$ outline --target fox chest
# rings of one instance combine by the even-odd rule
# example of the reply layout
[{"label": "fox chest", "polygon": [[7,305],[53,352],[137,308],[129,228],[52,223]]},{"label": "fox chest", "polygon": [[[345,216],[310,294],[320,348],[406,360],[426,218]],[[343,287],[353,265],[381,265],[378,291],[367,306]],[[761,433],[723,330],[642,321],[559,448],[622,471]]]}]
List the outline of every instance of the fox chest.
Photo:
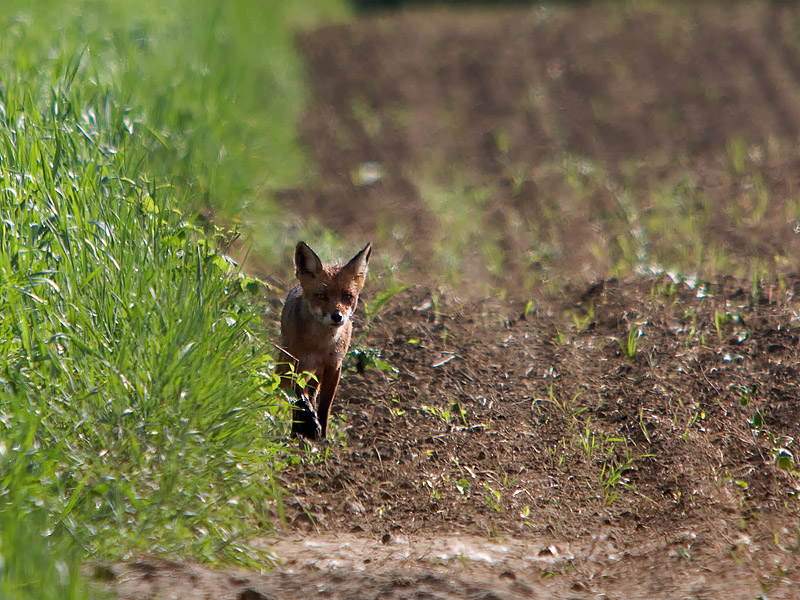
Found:
[{"label": "fox chest", "polygon": [[299,359],[299,370],[315,373],[327,368],[339,368],[343,361],[349,345],[351,334],[351,328],[345,325],[332,333],[329,328],[323,332],[308,332],[303,338],[302,348],[297,348],[293,355]]}]

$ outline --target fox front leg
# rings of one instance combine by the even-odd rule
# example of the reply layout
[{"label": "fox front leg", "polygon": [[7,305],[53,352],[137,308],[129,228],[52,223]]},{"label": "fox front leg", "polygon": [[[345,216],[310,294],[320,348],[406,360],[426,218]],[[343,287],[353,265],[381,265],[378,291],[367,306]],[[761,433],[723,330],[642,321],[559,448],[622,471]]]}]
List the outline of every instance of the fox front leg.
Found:
[{"label": "fox front leg", "polygon": [[341,373],[341,367],[337,368],[333,368],[329,367],[324,370],[321,378],[317,408],[317,413],[321,430],[321,437],[325,439],[327,432],[327,427],[330,410],[338,385]]},{"label": "fox front leg", "polygon": [[295,385],[296,399],[293,404],[293,411],[292,434],[294,437],[301,436],[314,441],[322,435],[322,430],[316,408],[316,401],[319,390],[319,384],[313,380],[304,388],[299,385]]},{"label": "fox front leg", "polygon": [[304,393],[300,392],[297,396],[292,405],[293,416],[292,425],[292,437],[300,436],[312,440],[319,438],[323,434],[317,414],[308,398]]}]

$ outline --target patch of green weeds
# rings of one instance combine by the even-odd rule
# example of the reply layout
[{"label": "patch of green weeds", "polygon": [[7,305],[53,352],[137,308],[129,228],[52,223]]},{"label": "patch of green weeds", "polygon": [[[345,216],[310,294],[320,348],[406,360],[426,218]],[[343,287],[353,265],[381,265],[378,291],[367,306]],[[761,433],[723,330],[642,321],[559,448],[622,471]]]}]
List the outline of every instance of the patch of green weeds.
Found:
[{"label": "patch of green weeds", "polygon": [[651,291],[651,298],[664,298],[672,300],[673,302],[677,301],[676,293],[677,289],[676,282],[671,279],[667,281],[660,281],[654,285]]},{"label": "patch of green weeds", "polygon": [[794,456],[789,447],[793,442],[794,438],[788,436],[776,434],[768,429],[764,417],[764,413],[762,409],[757,409],[754,413],[752,418],[749,422],[750,427],[754,434],[759,438],[766,441],[770,445],[774,463],[781,469],[791,473],[797,474],[798,470]]},{"label": "patch of green weeds", "polygon": [[394,284],[389,286],[386,290],[376,295],[373,300],[365,304],[365,310],[367,325],[369,327],[375,319],[391,300],[393,300],[396,296],[409,288],[409,285],[402,285]]},{"label": "patch of green weeds", "polygon": [[421,410],[432,415],[437,419],[449,425],[454,421],[466,427],[468,426],[467,413],[463,406],[460,402],[454,402],[447,408],[443,408],[430,405],[422,405]]},{"label": "patch of green weeds", "polygon": [[[41,453],[17,455],[19,460],[34,460],[42,487],[36,495],[45,498],[55,527],[64,527],[84,546],[105,556],[146,546],[153,553],[181,550],[212,561],[222,558],[252,562],[260,554],[249,551],[241,524],[254,518],[270,500],[277,500],[271,473],[280,463],[283,408],[274,392],[278,380],[270,371],[269,348],[265,342],[249,281],[239,280],[228,262],[219,263],[214,244],[187,225],[148,184],[136,184],[133,172],[124,181],[102,180],[98,172],[111,165],[77,134],[72,146],[59,150],[71,170],[56,174],[21,154],[8,156],[0,176],[15,191],[0,198],[6,225],[0,233],[0,302],[3,316],[0,326],[4,352],[0,362],[4,391],[0,399],[1,429],[17,430],[22,414],[39,414],[33,447],[57,450],[45,462]],[[15,140],[21,149],[29,141],[17,131]],[[52,190],[43,201],[41,187]],[[26,132],[37,131],[32,120]]]},{"label": "patch of green weeds", "polygon": [[546,447],[546,456],[551,467],[558,468],[562,468],[566,463],[569,456],[569,452],[566,439],[561,438],[554,445]]},{"label": "patch of green weeds", "polygon": [[347,353],[343,367],[343,371],[363,373],[369,369],[374,369],[385,373],[390,377],[396,376],[398,370],[383,358],[380,349],[363,346],[359,344],[355,344],[350,347]]},{"label": "patch of green weeds", "polygon": [[740,178],[746,174],[748,150],[748,145],[747,141],[740,137],[734,137],[728,140],[727,146],[727,150],[730,161],[733,174]]},{"label": "patch of green weeds", "polygon": [[685,440],[688,439],[690,430],[696,425],[702,428],[701,424],[706,418],[706,413],[701,406],[693,404],[686,404],[681,397],[674,398],[670,398],[669,407],[672,414],[673,429],[682,431],[681,439]]},{"label": "patch of green weeds", "polygon": [[587,421],[582,431],[577,436],[577,445],[584,455],[588,458],[592,458],[598,455],[607,456],[608,452],[613,451],[616,444],[624,442],[623,438],[613,437],[609,437],[601,432],[597,433],[591,430],[591,416]]},{"label": "patch of green weeds", "polygon": [[628,450],[623,458],[614,455],[614,448],[612,444],[602,465],[600,476],[600,482],[603,492],[603,503],[610,506],[618,497],[617,487],[623,487],[632,489],[628,482],[624,479],[624,474],[628,471],[632,469],[634,461],[632,451]]},{"label": "patch of green weeds", "polygon": [[[505,255],[497,241],[503,233],[474,227],[474,223],[486,223],[484,213],[494,193],[490,187],[479,187],[466,184],[463,180],[464,176],[455,175],[456,181],[446,187],[434,182],[423,175],[420,193],[423,201],[437,220],[438,234],[432,237],[432,249],[431,274],[443,283],[457,286],[463,284],[465,274],[471,269],[483,269],[500,279],[504,272]],[[488,285],[484,291],[487,295],[495,291],[502,291],[502,284],[496,288]],[[472,283],[476,284],[483,278],[475,277]]]},{"label": "patch of green weeds", "polygon": [[554,384],[550,384],[546,385],[547,399],[534,399],[534,406],[540,402],[548,402],[557,408],[563,419],[573,419],[588,409],[586,407],[578,408],[578,401],[585,391],[585,389],[581,389],[571,396],[562,394],[557,391]]},{"label": "patch of green weeds", "polygon": [[445,423],[449,424],[451,420],[451,413],[449,409],[441,408],[436,406],[428,405],[421,405],[421,410],[430,414],[437,418]]}]

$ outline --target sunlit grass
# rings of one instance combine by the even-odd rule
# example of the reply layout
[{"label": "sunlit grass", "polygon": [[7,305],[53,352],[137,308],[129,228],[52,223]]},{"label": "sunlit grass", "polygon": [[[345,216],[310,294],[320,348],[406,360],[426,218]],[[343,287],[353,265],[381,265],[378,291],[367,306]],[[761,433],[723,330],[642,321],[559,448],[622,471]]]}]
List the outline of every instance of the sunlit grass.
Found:
[{"label": "sunlit grass", "polygon": [[2,229],[0,240],[0,341],[1,429],[15,489],[4,476],[0,493],[19,495],[29,486],[31,507],[44,503],[53,531],[64,531],[90,551],[115,554],[136,548],[213,556],[238,552],[235,541],[246,542],[241,523],[265,510],[265,503],[275,496],[269,473],[282,462],[281,425],[275,417],[280,408],[271,392],[275,384],[251,291],[259,289],[256,281],[237,278],[231,264],[217,254],[216,243],[193,228],[173,207],[174,193],[126,165],[141,150],[134,137],[118,133],[116,141],[103,127],[84,118],[92,105],[83,105],[61,84],[53,103],[63,102],[78,114],[38,113],[21,88],[8,87],[7,94],[19,100],[0,123],[3,162],[0,166]]},{"label": "sunlit grass", "polygon": [[4,598],[80,598],[89,595],[77,574],[86,559],[121,559],[138,552],[246,564],[257,569],[271,564],[271,555],[248,546],[249,537],[280,513],[280,493],[272,474],[293,457],[284,444],[286,412],[276,393],[268,336],[261,323],[260,282],[242,276],[223,253],[228,236],[198,229],[186,214],[204,205],[235,222],[262,187],[304,180],[310,170],[297,143],[294,123],[306,92],[286,23],[307,23],[340,9],[319,1],[317,11],[268,1],[257,6],[208,2],[11,2],[0,8],[0,202],[0,595]]},{"label": "sunlit grass", "polygon": [[[148,151],[140,158],[148,168],[182,186],[192,207],[208,209],[229,222],[242,220],[247,210],[269,208],[265,190],[303,184],[315,177],[314,165],[307,160],[298,139],[297,124],[308,96],[305,73],[292,41],[296,28],[347,15],[344,1],[318,0],[308,3],[286,3],[279,0],[251,3],[176,0],[127,2],[37,0],[8,0],[0,10],[5,33],[0,40],[0,65],[2,71],[31,81],[26,90],[33,99],[44,99],[52,82],[41,76],[43,68],[47,71],[68,61],[73,64],[83,101],[111,90],[110,105],[96,97],[94,117],[116,128],[132,130]],[[255,233],[269,239],[267,222]]]}]

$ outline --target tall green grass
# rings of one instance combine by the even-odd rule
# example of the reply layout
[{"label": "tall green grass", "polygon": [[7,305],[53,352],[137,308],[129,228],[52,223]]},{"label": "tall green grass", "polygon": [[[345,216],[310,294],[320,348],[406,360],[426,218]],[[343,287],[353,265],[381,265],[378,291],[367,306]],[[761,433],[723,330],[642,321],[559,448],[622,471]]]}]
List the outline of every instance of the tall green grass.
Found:
[{"label": "tall green grass", "polygon": [[[241,212],[267,201],[262,190],[303,183],[314,176],[313,165],[307,162],[298,139],[296,125],[307,96],[305,74],[292,42],[295,29],[326,19],[342,18],[347,12],[344,0],[315,0],[299,3],[277,0],[218,2],[211,0],[140,0],[136,2],[89,0],[6,0],[0,9],[0,23],[5,28],[0,44],[0,67],[36,78],[44,68],[83,51],[77,70],[83,86],[113,89],[112,103],[123,113],[115,116],[136,133],[148,150],[143,160],[156,172],[168,175],[185,187],[194,206],[208,208],[233,221],[241,217]],[[30,88],[34,95],[44,90]]]},{"label": "tall green grass", "polygon": [[[277,397],[267,336],[262,328],[257,281],[242,276],[218,248],[225,243],[221,233],[203,233],[183,214],[207,203],[235,218],[262,186],[302,179],[307,169],[292,128],[304,94],[286,25],[305,17],[281,3],[161,2],[40,1],[32,3],[9,0],[0,9],[0,230],[0,598],[80,598],[89,594],[78,576],[78,566],[89,557],[119,559],[140,552],[264,566],[271,558],[248,547],[248,536],[269,523],[281,499],[272,473],[292,458],[283,441],[285,413]],[[321,0],[311,15],[329,12]]]}]

